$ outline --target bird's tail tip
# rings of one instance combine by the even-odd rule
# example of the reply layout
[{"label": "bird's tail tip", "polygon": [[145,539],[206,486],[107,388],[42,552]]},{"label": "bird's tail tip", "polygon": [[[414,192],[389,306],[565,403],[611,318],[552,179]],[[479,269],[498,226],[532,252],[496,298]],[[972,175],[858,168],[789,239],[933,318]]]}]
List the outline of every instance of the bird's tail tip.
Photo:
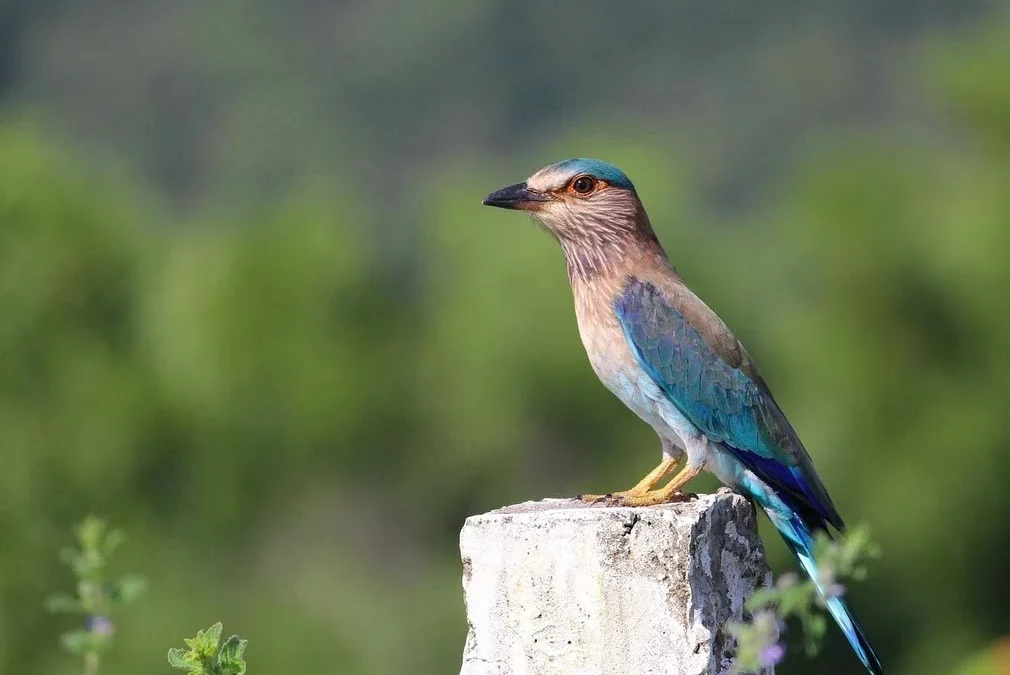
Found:
[{"label": "bird's tail tip", "polygon": [[883,667],[878,657],[869,642],[868,637],[846,601],[840,597],[835,597],[827,601],[827,607],[832,616],[838,624],[851,647],[870,675],[883,675]]},{"label": "bird's tail tip", "polygon": [[[845,598],[841,596],[828,597],[824,589],[818,583],[818,589],[823,597],[827,598],[825,603],[829,613],[838,625],[854,652],[870,675],[883,675],[883,667],[871,645],[867,636]],[[819,577],[818,566],[813,554],[813,541],[810,529],[796,515],[786,520],[772,517],[772,521],[796,556],[807,575],[816,582]]]}]

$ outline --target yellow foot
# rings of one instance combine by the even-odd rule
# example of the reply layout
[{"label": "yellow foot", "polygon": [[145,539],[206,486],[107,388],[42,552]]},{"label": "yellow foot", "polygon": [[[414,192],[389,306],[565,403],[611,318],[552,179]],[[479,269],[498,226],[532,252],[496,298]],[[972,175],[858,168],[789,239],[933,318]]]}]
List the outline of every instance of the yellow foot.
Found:
[{"label": "yellow foot", "polygon": [[614,505],[639,507],[687,501],[697,498],[697,494],[677,491],[669,492],[664,489],[647,492],[643,494],[637,494],[613,495],[610,500]]},{"label": "yellow foot", "polygon": [[580,500],[589,503],[594,503],[629,497],[640,497],[647,494],[672,471],[679,461],[665,456],[660,464],[655,468],[633,487],[627,490],[604,495],[579,495]]},{"label": "yellow foot", "polygon": [[656,490],[650,489],[659,479],[655,481],[647,489],[643,489],[644,480],[633,488],[629,490],[608,495],[582,495],[581,500],[591,503],[603,502],[611,505],[630,506],[648,506],[689,500],[697,497],[693,494],[681,492],[681,488],[692,478],[700,472],[700,467],[687,466],[683,469],[664,487]]}]

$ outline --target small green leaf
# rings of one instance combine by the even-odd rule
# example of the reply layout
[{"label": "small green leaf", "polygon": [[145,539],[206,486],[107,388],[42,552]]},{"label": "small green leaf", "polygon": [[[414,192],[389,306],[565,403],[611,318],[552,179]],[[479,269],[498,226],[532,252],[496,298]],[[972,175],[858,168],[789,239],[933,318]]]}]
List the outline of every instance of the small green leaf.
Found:
[{"label": "small green leaf", "polygon": [[185,657],[186,652],[180,648],[169,648],[167,656],[169,664],[174,668],[185,670],[190,670],[190,666]]},{"label": "small green leaf", "polygon": [[103,519],[93,516],[88,516],[78,525],[77,532],[78,539],[83,549],[88,550],[96,550],[100,549],[106,529],[106,524]]},{"label": "small green leaf", "polygon": [[78,579],[85,580],[94,579],[100,569],[104,566],[103,561],[95,559],[93,556],[83,555],[78,555],[71,561],[71,567],[74,574]]},{"label": "small green leaf", "polygon": [[77,629],[63,634],[60,639],[62,645],[70,654],[79,655],[84,653],[92,648],[92,642],[91,635],[88,631],[81,629]]},{"label": "small green leaf", "polygon": [[811,630],[818,640],[823,637],[826,631],[826,617],[822,614],[814,614],[810,622]]},{"label": "small green leaf", "polygon": [[220,637],[223,630],[223,625],[221,622],[217,622],[208,629],[207,628],[206,635],[207,639],[212,642],[215,648],[215,650],[220,641]]},{"label": "small green leaf", "polygon": [[755,590],[745,604],[746,609],[752,613],[761,609],[767,606],[777,604],[779,595],[778,589],[773,588],[760,588]]},{"label": "small green leaf", "polygon": [[126,539],[125,534],[120,530],[116,529],[108,532],[98,548],[106,558],[112,555]]},{"label": "small green leaf", "polygon": [[80,602],[66,593],[60,593],[49,596],[45,601],[45,607],[48,612],[53,613],[71,613],[80,614],[82,610]]},{"label": "small green leaf", "polygon": [[820,649],[821,642],[826,629],[826,622],[823,614],[806,611],[801,616],[801,622],[803,626],[806,653],[810,657],[816,656]]},{"label": "small green leaf", "polygon": [[816,589],[811,582],[805,582],[780,593],[780,599],[778,612],[783,618],[791,615],[795,613],[801,608],[807,605],[816,594]]},{"label": "small green leaf", "polygon": [[244,675],[247,666],[242,658],[242,656],[246,647],[247,641],[240,639],[237,635],[233,635],[226,640],[218,654],[217,663],[221,671],[222,675]]},{"label": "small green leaf", "polygon": [[127,605],[131,604],[142,595],[147,590],[148,582],[146,578],[140,575],[134,575],[124,576],[112,584],[108,594],[111,601],[116,604],[123,605]]},{"label": "small green leaf", "polygon": [[236,635],[232,635],[221,646],[218,657],[220,661],[229,660],[241,659],[243,653],[246,647],[247,641],[243,640]]}]

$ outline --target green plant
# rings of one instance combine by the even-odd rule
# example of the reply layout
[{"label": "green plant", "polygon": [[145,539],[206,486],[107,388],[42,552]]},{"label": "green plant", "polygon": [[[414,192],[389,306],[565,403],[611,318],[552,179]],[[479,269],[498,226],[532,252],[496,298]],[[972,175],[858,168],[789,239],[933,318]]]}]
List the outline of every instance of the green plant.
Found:
[{"label": "green plant", "polygon": [[134,602],[146,589],[148,581],[140,575],[130,574],[111,581],[106,578],[106,568],[109,558],[126,538],[120,530],[108,528],[104,520],[89,515],[75,528],[78,548],[67,547],[61,550],[60,557],[71,569],[77,581],[75,597],[65,593],[54,594],[46,599],[46,607],[50,612],[75,614],[84,616],[84,627],[71,630],[62,634],[60,642],[67,651],[83,658],[85,675],[97,675],[101,655],[111,647],[115,626],[111,618],[119,609]]},{"label": "green plant", "polygon": [[195,637],[183,639],[188,649],[172,648],[168,650],[168,662],[175,668],[187,671],[191,675],[243,675],[247,667],[243,655],[247,642],[236,635],[231,636],[221,643],[220,638],[223,626],[219,621],[205,631],[199,631]]},{"label": "green plant", "polygon": [[[795,573],[783,574],[772,587],[757,589],[748,600],[745,608],[752,614],[749,622],[730,624],[729,629],[737,641],[737,657],[735,667],[737,673],[755,673],[779,663],[785,657],[785,647],[780,638],[786,627],[786,621],[793,617],[798,619],[802,628],[806,653],[811,657],[818,653],[826,628],[825,597],[836,597],[846,592],[842,580],[863,580],[866,576],[866,559],[879,557],[879,549],[872,541],[866,527],[852,529],[846,536],[833,539],[823,532],[817,534],[815,540],[815,557],[820,573],[818,579],[800,581]],[[818,591],[818,585],[825,590],[825,595]]]}]

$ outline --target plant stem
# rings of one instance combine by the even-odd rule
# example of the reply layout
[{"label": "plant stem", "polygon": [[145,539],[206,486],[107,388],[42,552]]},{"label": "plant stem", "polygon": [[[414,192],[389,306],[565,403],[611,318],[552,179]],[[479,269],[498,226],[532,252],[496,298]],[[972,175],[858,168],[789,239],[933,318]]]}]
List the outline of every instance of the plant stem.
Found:
[{"label": "plant stem", "polygon": [[98,675],[99,667],[99,656],[97,652],[91,651],[84,654],[84,675]]}]

